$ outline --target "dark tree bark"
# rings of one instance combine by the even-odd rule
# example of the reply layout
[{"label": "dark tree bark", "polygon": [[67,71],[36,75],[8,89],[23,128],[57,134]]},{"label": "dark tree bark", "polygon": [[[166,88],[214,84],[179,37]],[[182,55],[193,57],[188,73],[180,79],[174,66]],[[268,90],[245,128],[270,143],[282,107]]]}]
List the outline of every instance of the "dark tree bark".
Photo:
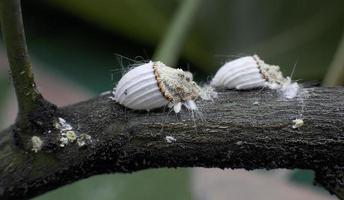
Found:
[{"label": "dark tree bark", "polygon": [[[157,110],[149,113],[127,110],[110,99],[108,95],[100,96],[85,102],[58,109],[55,118],[61,117],[71,124],[78,136],[86,134],[93,138],[81,148],[75,141],[60,148],[61,133],[50,120],[44,121],[44,113],[36,113],[31,120],[34,128],[44,133],[40,137],[43,142],[43,148],[36,153],[29,149],[21,148],[21,144],[17,142],[15,135],[21,132],[15,125],[0,133],[0,199],[27,199],[80,179],[97,174],[122,172],[129,173],[148,168],[177,167],[190,167],[243,168],[248,170],[285,168],[290,169],[310,169],[316,172],[316,181],[343,200],[343,177],[341,169],[344,165],[344,91],[343,87],[327,88],[303,88],[300,96],[291,100],[284,99],[275,91],[269,90],[239,91],[222,91],[214,101],[197,101],[203,116],[203,120],[196,116],[193,120],[191,112],[183,111],[178,115],[162,110]],[[303,119],[304,125],[298,128],[293,127],[293,119]],[[166,140],[166,136],[171,136],[177,140]]]}]

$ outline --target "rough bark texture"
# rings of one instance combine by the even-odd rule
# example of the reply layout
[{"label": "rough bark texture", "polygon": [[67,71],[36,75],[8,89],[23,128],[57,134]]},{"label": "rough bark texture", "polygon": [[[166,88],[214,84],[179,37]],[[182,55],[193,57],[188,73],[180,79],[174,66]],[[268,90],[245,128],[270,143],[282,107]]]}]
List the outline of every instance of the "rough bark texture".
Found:
[{"label": "rough bark texture", "polygon": [[[177,115],[161,110],[148,113],[127,110],[114,102],[107,95],[98,97],[85,102],[59,109],[55,117],[61,117],[71,124],[78,135],[89,134],[93,139],[81,148],[75,142],[63,147],[59,146],[60,132],[48,122],[40,121],[40,129],[48,128],[41,137],[44,142],[41,150],[37,153],[19,148],[13,133],[22,131],[14,126],[0,133],[0,199],[26,199],[80,179],[96,174],[118,172],[128,173],[149,168],[174,167],[204,167],[258,169],[294,168],[311,169],[316,171],[318,182],[342,198],[343,178],[341,169],[344,165],[344,91],[343,87],[329,88],[303,88],[299,97],[291,100],[283,99],[276,91],[266,90],[242,91],[222,91],[214,101],[198,101],[197,103],[203,115],[203,121],[196,116],[194,120],[191,113],[184,111]],[[292,119],[302,118],[305,125],[294,129]],[[177,141],[167,142],[166,136],[173,136]],[[44,113],[36,119],[44,119]]]},{"label": "rough bark texture", "polygon": [[[1,30],[3,37],[4,42],[6,46],[8,58],[10,64],[11,74],[18,101],[19,109],[19,118],[25,118],[20,120],[24,122],[27,116],[27,114],[36,109],[36,107],[42,99],[42,97],[36,87],[36,86],[27,48],[20,3],[20,0],[0,0],[0,14]],[[24,127],[26,124],[23,124]]]}]

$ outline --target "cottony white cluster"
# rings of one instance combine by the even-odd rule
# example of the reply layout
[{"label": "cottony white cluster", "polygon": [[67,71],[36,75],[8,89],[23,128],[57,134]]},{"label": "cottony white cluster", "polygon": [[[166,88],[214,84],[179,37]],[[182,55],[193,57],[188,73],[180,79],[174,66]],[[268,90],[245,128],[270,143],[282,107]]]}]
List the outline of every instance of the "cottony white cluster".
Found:
[{"label": "cottony white cluster", "polygon": [[42,149],[43,143],[42,139],[40,137],[36,136],[32,136],[31,140],[32,144],[32,148],[31,150],[36,153]]},{"label": "cottony white cluster", "polygon": [[92,142],[92,138],[90,135],[82,133],[82,134],[77,133],[70,124],[66,122],[66,120],[60,117],[59,117],[57,123],[56,121],[54,125],[54,127],[60,131],[60,137],[59,139],[60,143],[60,147],[64,147],[70,143],[74,143],[76,140],[76,142],[80,148],[81,147]]},{"label": "cottony white cluster", "polygon": [[60,132],[61,135],[59,141],[60,139],[60,147],[64,147],[70,142],[72,142],[76,140],[77,136],[75,132],[73,131],[73,127],[68,123],[67,123],[65,119],[59,117],[58,120],[59,121],[55,123],[55,128],[56,128],[61,131]]},{"label": "cottony white cluster", "polygon": [[256,55],[252,56],[242,57],[232,61],[226,63],[219,69],[214,77],[211,82],[212,87],[242,90],[258,88],[263,87],[267,87],[271,89],[279,89],[282,93],[284,97],[289,98],[294,98],[297,94],[299,87],[297,83],[292,83],[290,77],[284,77],[281,71],[279,66],[267,64]]},{"label": "cottony white cluster", "polygon": [[180,112],[182,105],[191,110],[196,110],[197,107],[194,101],[201,95],[201,88],[193,81],[193,77],[190,72],[186,72],[181,69],[175,69],[167,66],[161,62],[149,62],[136,67],[125,74],[120,80],[113,92],[115,101],[128,108],[136,110],[150,110],[166,106],[172,107],[176,113]]}]

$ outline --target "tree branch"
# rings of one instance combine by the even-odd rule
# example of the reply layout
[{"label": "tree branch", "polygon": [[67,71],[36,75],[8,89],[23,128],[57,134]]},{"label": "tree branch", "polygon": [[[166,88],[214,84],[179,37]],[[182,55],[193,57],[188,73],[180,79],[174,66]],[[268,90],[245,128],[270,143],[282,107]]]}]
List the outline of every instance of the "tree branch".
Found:
[{"label": "tree branch", "polygon": [[[344,87],[334,88],[304,88],[301,97],[290,100],[284,100],[274,91],[269,90],[245,91],[228,91],[220,92],[215,102],[201,101],[196,102],[203,113],[204,121],[199,119],[193,120],[190,113],[186,111],[177,116],[160,110],[148,113],[127,110],[113,101],[107,96],[102,96],[74,105],[59,109],[58,116],[64,119],[73,127],[73,131],[78,135],[87,135],[91,136],[89,143],[81,147],[75,142],[71,142],[64,147],[60,147],[61,130],[57,127],[46,131],[51,135],[42,136],[43,146],[37,153],[16,148],[13,141],[13,126],[1,133],[0,142],[0,199],[24,199],[32,197],[77,180],[97,174],[116,172],[128,173],[150,168],[173,167],[203,167],[258,169],[271,169],[282,168],[293,169],[297,168],[314,170],[317,175],[317,181],[330,191],[336,193],[342,199],[339,192],[343,185],[344,178],[334,173],[344,166],[344,119]],[[293,119],[302,118],[305,124],[298,128],[293,128]],[[172,136],[175,140],[168,140],[167,136]]]},{"label": "tree branch", "polygon": [[3,36],[7,49],[8,58],[9,62],[14,85],[18,101],[19,109],[19,118],[27,118],[28,114],[34,111],[37,107],[42,97],[36,88],[36,86],[28,53],[27,49],[22,17],[20,4],[20,0],[0,0],[0,10],[1,28]]}]

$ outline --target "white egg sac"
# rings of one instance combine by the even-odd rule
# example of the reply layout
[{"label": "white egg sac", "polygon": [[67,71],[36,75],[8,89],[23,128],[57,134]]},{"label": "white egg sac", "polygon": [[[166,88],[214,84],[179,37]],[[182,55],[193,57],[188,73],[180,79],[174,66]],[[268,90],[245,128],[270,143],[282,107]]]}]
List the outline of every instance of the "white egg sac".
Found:
[{"label": "white egg sac", "polygon": [[134,68],[125,74],[120,80],[114,92],[114,99],[123,106],[136,110],[150,110],[166,106],[166,105],[173,106],[175,112],[180,112],[182,104],[186,103],[190,104],[198,97],[201,90],[199,86],[192,80],[192,74],[189,72],[185,72],[180,69],[175,69],[167,66],[160,62],[149,62]]},{"label": "white egg sac", "polygon": [[242,57],[238,59],[225,63],[217,72],[213,79],[212,78],[211,85],[214,87],[222,88],[235,89],[241,90],[250,89],[267,86],[271,88],[274,87],[280,87],[287,80],[283,76],[278,66],[271,65],[267,64],[256,55],[252,56]]}]

